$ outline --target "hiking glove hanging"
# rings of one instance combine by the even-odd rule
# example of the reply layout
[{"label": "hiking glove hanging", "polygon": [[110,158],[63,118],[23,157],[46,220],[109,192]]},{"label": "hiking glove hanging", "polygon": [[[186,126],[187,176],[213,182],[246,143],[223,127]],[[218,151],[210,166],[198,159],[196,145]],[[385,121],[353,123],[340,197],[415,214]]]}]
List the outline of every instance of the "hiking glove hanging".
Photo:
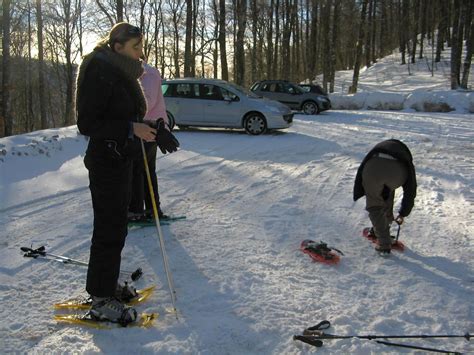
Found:
[{"label": "hiking glove hanging", "polygon": [[173,134],[165,128],[165,123],[163,119],[159,118],[156,122],[156,141],[159,148],[163,154],[175,152],[179,146],[179,142]]}]

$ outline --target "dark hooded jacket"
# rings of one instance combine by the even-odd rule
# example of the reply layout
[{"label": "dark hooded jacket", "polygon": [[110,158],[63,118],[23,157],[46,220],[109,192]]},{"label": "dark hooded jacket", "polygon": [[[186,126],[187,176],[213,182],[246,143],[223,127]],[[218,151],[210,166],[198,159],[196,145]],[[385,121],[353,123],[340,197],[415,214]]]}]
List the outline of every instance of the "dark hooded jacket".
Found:
[{"label": "dark hooded jacket", "polygon": [[400,161],[404,163],[407,168],[407,179],[403,186],[403,197],[399,214],[404,217],[408,216],[413,208],[416,195],[417,184],[416,179],[415,168],[413,164],[413,159],[410,151],[406,145],[400,141],[395,139],[390,139],[379,143],[367,154],[358,169],[355,181],[353,194],[354,202],[366,194],[365,193],[362,183],[362,172],[366,162],[370,159],[377,153],[383,153],[388,154]]},{"label": "dark hooded jacket", "polygon": [[100,53],[94,53],[86,62],[82,64],[78,78],[76,103],[77,113],[77,123],[80,133],[90,137],[87,154],[98,157],[118,159],[135,158],[140,151],[139,139],[133,136],[131,123],[141,121],[144,114],[142,93],[139,85],[131,80],[117,67],[108,60],[107,56]]}]

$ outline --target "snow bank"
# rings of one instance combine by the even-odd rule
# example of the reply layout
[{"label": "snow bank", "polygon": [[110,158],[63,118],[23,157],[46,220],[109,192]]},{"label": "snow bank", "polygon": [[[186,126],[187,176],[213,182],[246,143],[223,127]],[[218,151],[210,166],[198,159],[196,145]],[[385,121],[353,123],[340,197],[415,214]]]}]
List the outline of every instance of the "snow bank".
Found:
[{"label": "snow bank", "polygon": [[384,110],[399,110],[403,109],[406,96],[404,94],[388,93],[373,93],[364,92],[350,95],[334,94],[330,95],[333,109],[346,109],[350,110],[357,109]]},{"label": "snow bank", "polygon": [[474,113],[474,92],[450,91],[435,91],[417,90],[408,96],[405,102],[405,108],[415,109],[416,111],[433,112],[446,112],[455,111],[463,113]]},{"label": "snow bank", "polygon": [[350,110],[364,109],[375,110],[414,110],[422,112],[448,112],[455,111],[458,113],[474,113],[474,92],[458,91],[429,91],[421,89],[408,94],[380,92],[363,92],[350,95],[334,94],[330,95],[333,109]]}]

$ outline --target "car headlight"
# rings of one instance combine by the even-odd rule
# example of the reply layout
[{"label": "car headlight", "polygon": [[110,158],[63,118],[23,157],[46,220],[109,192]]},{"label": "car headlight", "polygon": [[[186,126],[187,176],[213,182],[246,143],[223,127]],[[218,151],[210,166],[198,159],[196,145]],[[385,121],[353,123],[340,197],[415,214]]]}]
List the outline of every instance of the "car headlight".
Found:
[{"label": "car headlight", "polygon": [[272,106],[266,105],[268,106],[265,106],[267,110],[268,110],[273,113],[282,113],[280,109],[278,107]]},{"label": "car headlight", "polygon": [[325,103],[329,102],[327,98],[319,97],[316,99],[320,102]]}]

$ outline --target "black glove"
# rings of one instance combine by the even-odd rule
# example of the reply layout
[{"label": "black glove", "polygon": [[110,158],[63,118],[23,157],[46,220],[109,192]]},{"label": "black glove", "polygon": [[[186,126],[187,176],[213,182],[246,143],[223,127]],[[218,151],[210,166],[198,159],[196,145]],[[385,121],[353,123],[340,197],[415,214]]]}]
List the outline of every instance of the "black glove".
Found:
[{"label": "black glove", "polygon": [[179,146],[179,142],[173,134],[165,128],[165,123],[163,119],[159,118],[156,122],[156,141],[158,146],[163,154],[175,152]]}]

